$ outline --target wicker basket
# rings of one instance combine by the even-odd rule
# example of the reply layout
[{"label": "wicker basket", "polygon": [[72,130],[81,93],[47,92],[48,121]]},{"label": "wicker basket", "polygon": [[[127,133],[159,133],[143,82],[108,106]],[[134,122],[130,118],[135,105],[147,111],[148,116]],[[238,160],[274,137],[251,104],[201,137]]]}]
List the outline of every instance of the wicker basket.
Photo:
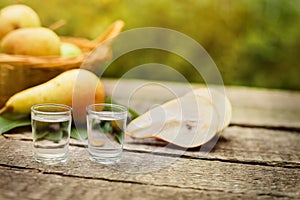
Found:
[{"label": "wicker basket", "polygon": [[[53,78],[59,74],[67,70],[75,68],[79,68],[84,61],[87,57],[95,48],[103,43],[107,39],[112,38],[118,35],[121,31],[124,25],[123,21],[118,20],[111,25],[104,33],[94,40],[88,40],[83,38],[65,37],[61,37],[61,40],[65,42],[69,42],[77,45],[83,52],[82,56],[75,57],[71,57],[67,58],[56,56],[39,57],[16,55],[0,54],[0,107],[2,107],[9,98],[14,94],[25,89],[45,82]],[[97,62],[103,60],[103,61],[109,57],[109,52],[108,49],[103,57],[97,58]],[[102,45],[101,48],[105,48],[109,49],[109,45]]]}]

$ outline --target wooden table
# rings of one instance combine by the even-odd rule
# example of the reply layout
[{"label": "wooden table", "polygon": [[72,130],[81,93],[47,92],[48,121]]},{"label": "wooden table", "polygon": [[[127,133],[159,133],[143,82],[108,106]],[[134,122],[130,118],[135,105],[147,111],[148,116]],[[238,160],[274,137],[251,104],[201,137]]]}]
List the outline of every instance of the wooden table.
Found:
[{"label": "wooden table", "polygon": [[[123,158],[119,164],[110,166],[101,165],[89,161],[87,152],[83,145],[73,140],[71,143],[69,160],[64,164],[47,166],[34,161],[31,149],[31,134],[29,128],[15,130],[10,133],[0,136],[0,199],[135,199],[276,199],[300,199],[300,92],[295,92],[237,87],[226,87],[226,92],[233,105],[233,116],[231,125],[225,129],[212,151],[205,152],[205,146],[200,148],[185,150],[154,139],[136,139],[126,138]],[[164,90],[170,88],[179,94],[185,92],[183,84],[175,83],[162,83],[160,84],[149,84],[137,92],[131,106],[140,112],[143,112],[156,104],[161,103],[172,97],[171,93]],[[129,92],[144,84],[144,81],[136,80],[127,80],[118,85],[119,91],[114,95],[114,99],[122,103]],[[103,80],[109,96],[115,87],[116,80]]]}]

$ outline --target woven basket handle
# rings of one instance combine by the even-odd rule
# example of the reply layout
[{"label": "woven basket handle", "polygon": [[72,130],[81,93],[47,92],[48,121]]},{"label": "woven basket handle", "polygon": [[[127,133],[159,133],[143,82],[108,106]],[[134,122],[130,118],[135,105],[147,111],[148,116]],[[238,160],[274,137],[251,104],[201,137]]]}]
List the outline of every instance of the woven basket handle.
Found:
[{"label": "woven basket handle", "polygon": [[124,26],[124,22],[122,20],[118,20],[116,21],[108,27],[106,31],[97,38],[94,40],[92,41],[95,42],[97,45],[100,44],[104,41],[108,39],[110,39],[116,37],[122,30]]}]

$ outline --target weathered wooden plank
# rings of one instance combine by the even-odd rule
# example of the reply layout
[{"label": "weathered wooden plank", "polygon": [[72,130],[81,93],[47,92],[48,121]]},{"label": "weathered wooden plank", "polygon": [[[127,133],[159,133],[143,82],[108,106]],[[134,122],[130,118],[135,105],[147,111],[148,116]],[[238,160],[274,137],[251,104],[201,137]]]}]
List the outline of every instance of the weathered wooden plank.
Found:
[{"label": "weathered wooden plank", "polygon": [[[222,132],[221,137],[202,147],[191,149],[184,149],[176,147],[155,139],[133,139],[129,137],[126,137],[124,149],[134,152],[144,152],[160,154],[168,154],[171,156],[179,156],[183,155],[192,158],[199,158],[211,160],[219,160],[229,162],[234,162],[258,164],[265,165],[289,167],[300,167],[300,135],[294,132],[282,131],[257,128],[245,128],[233,126],[226,128],[224,132]],[[25,132],[26,133],[10,134],[5,134],[5,137],[12,139],[31,140],[31,133]],[[83,143],[75,140],[71,140],[71,145],[80,145]]]},{"label": "weathered wooden plank", "polygon": [[228,96],[232,102],[234,108],[233,119],[232,123],[240,124],[244,124],[264,126],[285,127],[300,128],[300,93],[296,92],[277,90],[237,87],[228,87],[227,92]]},{"label": "weathered wooden plank", "polygon": [[71,147],[70,158],[68,162],[64,164],[53,166],[46,166],[34,162],[30,148],[32,143],[27,141],[10,140],[2,138],[0,141],[0,165],[22,168],[37,169],[45,173],[67,176],[71,176],[100,179],[118,182],[126,182],[158,186],[178,187],[188,189],[211,191],[219,191],[247,196],[251,195],[255,198],[261,196],[294,198],[299,200],[300,196],[300,173],[299,168],[289,168],[264,166],[239,163],[233,163],[195,159],[188,159],[168,156],[164,156],[147,153],[124,152],[124,156],[120,163],[116,165],[106,166],[94,163],[88,160],[86,149],[78,147]]},{"label": "weathered wooden plank", "polygon": [[[233,106],[232,124],[249,125],[267,127],[286,127],[300,129],[300,92],[294,92],[277,90],[242,87],[226,87],[226,93],[231,101]],[[137,110],[142,113],[149,109],[157,104],[160,104],[170,99],[183,95],[192,88],[203,87],[203,85],[198,84],[194,84],[191,86],[187,84],[164,82],[155,82],[139,80],[122,80],[118,82],[115,80],[104,79],[104,83],[108,96],[113,96],[115,100],[117,100],[125,104],[128,104]]]},{"label": "weathered wooden plank", "polygon": [[[71,199],[75,200],[90,199],[144,199],[152,200],[163,199],[221,199],[250,199],[253,197],[245,194],[229,193],[221,191],[211,191],[188,189],[175,187],[157,186],[125,182],[112,182],[105,180],[93,178],[89,179],[85,178],[70,176],[64,176],[53,174],[44,174],[37,170],[16,169],[5,167],[0,167],[0,199],[9,199],[13,200],[28,199],[41,199],[45,200],[62,199]],[[261,196],[262,200],[268,196]]]},{"label": "weathered wooden plank", "polygon": [[[45,166],[34,161],[31,151],[30,133],[9,135],[5,136],[16,140],[6,139],[0,136],[0,199],[19,199],[25,196],[31,199],[45,199],[58,196],[68,198],[84,197],[89,198],[98,197],[111,199],[124,197],[129,199],[147,196],[147,199],[170,198],[175,196],[179,198],[235,198],[252,199],[267,198],[300,199],[300,149],[299,145],[300,115],[300,93],[275,90],[237,87],[227,87],[226,91],[233,105],[233,116],[232,125],[223,132],[221,138],[209,154],[200,154],[200,150],[210,150],[209,146],[186,150],[181,149],[153,139],[134,140],[129,138],[126,140],[124,156],[119,164],[111,166],[105,166],[89,162],[87,150],[73,140],[69,159],[67,163],[55,166]],[[114,88],[116,80],[104,80],[105,86],[109,96],[113,94],[114,99],[126,104],[127,96],[131,97],[130,106],[142,112],[169,99],[182,95],[190,89],[183,84],[175,83],[151,83],[143,81],[135,81],[125,80],[126,84],[121,83],[117,89]],[[61,190],[60,186],[66,186]],[[196,87],[201,85],[192,85]],[[248,126],[253,128],[244,128]]]},{"label": "weathered wooden plank", "polygon": [[168,144],[163,142],[152,139],[127,139],[125,145],[125,149],[130,150],[137,151],[137,150],[145,152],[158,152],[178,155],[183,155],[195,158],[215,159],[232,162],[237,162],[258,164],[291,167],[300,167],[300,135],[297,133],[264,129],[233,127],[229,127],[222,133],[220,138],[216,138],[216,141],[213,141],[202,147],[191,149],[179,149],[175,147],[171,148],[164,148]]}]

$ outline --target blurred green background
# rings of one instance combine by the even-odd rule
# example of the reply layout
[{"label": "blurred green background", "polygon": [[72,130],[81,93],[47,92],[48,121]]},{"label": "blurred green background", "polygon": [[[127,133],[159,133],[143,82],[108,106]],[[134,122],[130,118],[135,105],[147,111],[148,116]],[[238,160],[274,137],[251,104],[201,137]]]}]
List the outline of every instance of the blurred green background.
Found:
[{"label": "blurred green background", "polygon": [[[226,85],[235,85],[276,88],[295,90],[300,90],[300,68],[299,64],[300,50],[300,0],[294,0],[164,0],[160,1],[148,0],[54,0],[47,1],[34,0],[1,0],[0,7],[15,3],[23,3],[32,7],[39,15],[44,26],[48,26],[61,19],[66,20],[66,25],[58,29],[57,33],[61,35],[85,37],[91,39],[95,38],[99,35],[115,20],[122,19],[126,24],[125,30],[138,27],[155,26],[169,28],[183,33],[196,40],[205,48],[217,65]],[[117,60],[113,67],[104,75],[108,77],[118,77],[132,67],[149,62],[156,62],[173,67],[182,73],[192,82],[201,82],[201,78],[193,75],[191,65],[175,55],[170,55],[165,52],[150,50],[146,52],[134,52]]]}]

